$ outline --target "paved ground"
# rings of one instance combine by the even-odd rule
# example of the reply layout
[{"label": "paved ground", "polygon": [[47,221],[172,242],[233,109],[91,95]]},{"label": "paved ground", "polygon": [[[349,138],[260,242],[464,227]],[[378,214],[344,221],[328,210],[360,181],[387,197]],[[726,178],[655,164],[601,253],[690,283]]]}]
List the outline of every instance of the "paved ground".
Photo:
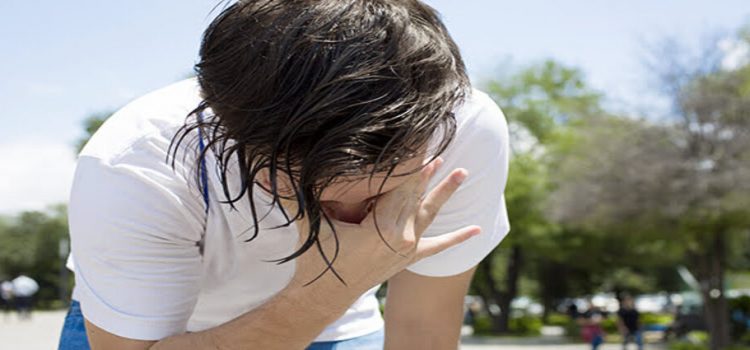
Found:
[{"label": "paved ground", "polygon": [[[22,321],[17,319],[15,315],[0,315],[0,339],[3,343],[3,349],[45,350],[56,349],[60,330],[64,317],[64,312],[58,311],[56,312],[36,312],[31,321]],[[483,339],[465,338],[462,343],[461,350],[529,350],[533,349],[550,350],[586,350],[590,348],[584,344],[556,344],[556,337],[536,339]],[[621,346],[614,344],[607,344],[599,350],[620,350]],[[647,346],[646,349],[655,350],[663,349],[663,347],[653,346]]]},{"label": "paved ground", "polygon": [[65,313],[61,311],[56,312],[37,312],[33,314],[30,321],[22,321],[17,319],[16,315],[0,314],[0,341],[2,339],[3,349],[51,350],[56,349],[59,338],[60,330],[64,319]]},{"label": "paved ground", "polygon": [[[461,346],[461,350],[551,350],[587,350],[591,347],[586,344],[567,344],[560,342],[556,342],[551,339],[542,339],[538,338],[534,339],[480,339],[464,338]],[[599,350],[620,350],[623,348],[618,344],[605,344],[599,347]],[[665,346],[648,344],[644,348],[647,350],[664,350]],[[629,348],[635,350],[635,346],[631,344]]]}]

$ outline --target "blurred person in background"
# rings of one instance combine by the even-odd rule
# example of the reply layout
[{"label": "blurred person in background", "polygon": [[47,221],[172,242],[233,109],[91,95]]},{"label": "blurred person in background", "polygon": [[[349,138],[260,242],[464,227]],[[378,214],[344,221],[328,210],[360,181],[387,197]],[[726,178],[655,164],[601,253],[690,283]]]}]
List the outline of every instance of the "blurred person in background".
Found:
[{"label": "blurred person in background", "polygon": [[619,331],[623,338],[623,350],[627,349],[627,344],[632,341],[636,344],[639,350],[643,350],[642,334],[640,328],[640,315],[638,311],[635,307],[634,299],[630,295],[625,295],[620,302],[620,308],[617,313],[618,318],[617,322]]},{"label": "blurred person in background", "polygon": [[31,313],[33,306],[34,296],[39,289],[38,283],[33,279],[23,274],[22,274],[12,280],[14,303],[18,312],[19,319],[28,320],[31,318]]},{"label": "blurred person in background", "polygon": [[605,332],[604,331],[601,324],[605,317],[604,312],[589,299],[587,302],[588,306],[587,310],[583,313],[579,313],[577,320],[578,325],[581,327],[581,335],[584,341],[588,342],[591,346],[593,350],[597,350],[604,341]]},{"label": "blurred person in background", "polygon": [[0,301],[2,309],[6,319],[13,309],[14,308],[13,303],[13,282],[6,280],[0,283]]}]

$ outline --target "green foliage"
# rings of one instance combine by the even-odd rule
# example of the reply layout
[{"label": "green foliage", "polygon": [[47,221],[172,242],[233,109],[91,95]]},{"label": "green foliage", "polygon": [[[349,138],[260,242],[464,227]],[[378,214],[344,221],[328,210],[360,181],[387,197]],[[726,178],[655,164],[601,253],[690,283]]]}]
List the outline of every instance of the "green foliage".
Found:
[{"label": "green foliage", "polygon": [[558,324],[563,327],[565,335],[571,338],[578,339],[576,338],[580,337],[581,331],[580,325],[576,322],[576,320],[569,317],[567,317],[567,321],[563,324]]},{"label": "green foliage", "polygon": [[486,336],[493,335],[492,325],[492,321],[490,317],[486,315],[481,315],[474,318],[473,329],[473,334],[481,336]]},{"label": "green foliage", "polygon": [[647,313],[640,313],[640,322],[643,326],[656,325],[662,325],[666,326],[672,324],[674,320],[674,316],[671,314]]},{"label": "green foliage", "polygon": [[555,326],[565,326],[572,322],[571,317],[565,314],[559,313],[554,312],[556,313],[551,313],[548,317],[546,324],[546,325]]},{"label": "green foliage", "polygon": [[[705,344],[699,344],[687,342],[675,342],[673,343],[669,344],[668,350],[709,350],[709,346]],[[723,350],[750,350],[750,347],[746,346],[738,345],[734,345],[723,348]]]},{"label": "green foliage", "polygon": [[51,207],[48,211],[36,211],[24,212],[14,217],[6,217],[0,220],[0,242],[4,242],[0,247],[0,279],[11,279],[20,274],[25,274],[36,280],[39,284],[40,288],[36,296],[39,307],[51,307],[55,300],[59,300],[60,295],[69,295],[72,284],[71,276],[64,267],[67,252],[63,252],[63,256],[60,255],[61,241],[66,240],[68,236],[66,207],[62,206]]},{"label": "green foliage", "polygon": [[[616,267],[604,281],[610,290],[637,290],[659,283],[670,283],[668,290],[678,286],[647,271],[654,267],[663,268],[683,264],[695,275],[703,289],[723,291],[725,270],[750,268],[750,185],[750,128],[750,119],[747,112],[750,105],[750,64],[735,70],[721,70],[709,61],[700,60],[680,66],[668,67],[663,76],[663,83],[674,107],[674,119],[638,119],[614,116],[583,119],[568,123],[563,145],[549,150],[557,164],[554,190],[550,201],[556,223],[598,233],[607,244],[601,248],[609,254],[602,256],[601,265]],[[712,334],[711,347],[719,349],[729,343],[728,316],[720,292],[718,299],[708,298],[704,303],[705,323]],[[680,62],[679,58],[663,57],[665,62]]]},{"label": "green foliage", "polygon": [[546,218],[541,205],[548,192],[547,170],[542,162],[530,154],[516,154],[511,161],[508,180],[505,193],[509,219],[513,226],[514,231],[523,233],[509,236],[514,243],[530,246],[547,243],[544,239],[553,228]]},{"label": "green foliage", "polygon": [[[577,337],[580,332],[580,329],[576,322],[567,315],[559,313],[551,313],[548,318],[547,325],[564,327],[567,336]],[[641,313],[640,317],[640,321],[643,326],[652,325],[664,325],[666,326],[672,324],[674,316],[670,314],[648,313]],[[601,326],[606,333],[615,334],[619,332],[617,325],[617,316],[613,314],[602,320]]]},{"label": "green foliage", "polygon": [[690,343],[688,342],[677,342],[669,345],[669,350],[708,350],[708,345]]},{"label": "green foliage", "polygon": [[[510,330],[509,334],[523,336],[532,336],[541,334],[541,329],[543,325],[541,318],[536,316],[525,315],[523,316],[511,318],[509,322]],[[480,315],[474,319],[473,330],[474,328],[474,334],[483,336],[494,335],[492,328],[492,321],[490,317],[486,315]]]},{"label": "green foliage", "polygon": [[[486,298],[495,298],[498,293],[487,293],[493,288],[510,300],[516,295],[506,295],[518,290],[533,292],[548,304],[577,288],[568,288],[572,284],[586,288],[592,285],[589,276],[584,270],[596,265],[588,265],[579,271],[574,268],[570,271],[559,269],[560,266],[582,266],[572,261],[586,262],[591,260],[574,249],[586,244],[550,221],[545,210],[545,203],[550,192],[550,174],[554,172],[545,154],[545,149],[555,142],[561,125],[599,113],[600,95],[587,88],[580,71],[550,60],[525,67],[510,76],[488,82],[485,86],[489,94],[503,109],[508,120],[511,137],[512,156],[505,196],[512,231],[502,245],[481,263],[491,267],[479,269],[473,283],[472,290]],[[522,277],[514,280],[508,278],[517,274],[510,270],[520,271]],[[510,254],[510,248],[519,254]]]},{"label": "green foliage", "polygon": [[503,109],[509,121],[522,125],[541,143],[548,143],[560,125],[585,116],[597,114],[601,111],[600,104],[601,96],[587,87],[582,72],[577,69],[565,66],[551,59],[544,62],[526,67],[509,77],[492,81],[487,84],[488,91]]},{"label": "green foliage", "polygon": [[91,115],[83,121],[84,130],[85,134],[76,142],[76,153],[79,153],[83,148],[91,137],[112,114],[112,112],[100,112]]},{"label": "green foliage", "polygon": [[617,316],[613,315],[609,315],[611,316],[604,318],[601,322],[601,326],[605,333],[611,334],[616,333],[618,332],[617,321]]},{"label": "green foliage", "polygon": [[[750,271],[742,272],[737,271],[727,272],[727,281],[729,285],[729,288],[738,289],[750,289]],[[750,252],[744,252],[744,256],[742,258],[750,259]],[[750,240],[750,237],[747,238]]]},{"label": "green foliage", "polygon": [[541,328],[543,325],[541,318],[535,316],[525,315],[520,317],[510,318],[510,330],[512,334],[522,335],[527,336],[533,335],[537,335],[541,334]]}]

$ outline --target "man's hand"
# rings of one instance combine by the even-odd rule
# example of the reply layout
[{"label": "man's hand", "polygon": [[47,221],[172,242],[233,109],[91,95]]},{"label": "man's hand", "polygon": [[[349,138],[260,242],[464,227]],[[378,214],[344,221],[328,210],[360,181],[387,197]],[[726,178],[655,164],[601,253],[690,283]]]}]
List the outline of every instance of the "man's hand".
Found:
[{"label": "man's hand", "polygon": [[[433,255],[462,242],[479,233],[481,229],[477,226],[469,226],[441,236],[421,238],[423,234],[443,205],[458,188],[468,174],[465,169],[455,169],[430,192],[425,195],[427,184],[443,160],[438,158],[413,175],[400,186],[379,197],[369,215],[359,225],[332,220],[337,236],[324,221],[321,226],[319,238],[321,246],[329,259],[333,258],[336,253],[336,243],[338,239],[339,249],[333,267],[346,283],[345,288],[330,271],[314,283],[332,284],[339,285],[333,289],[345,289],[358,295],[383,282],[413,263],[426,257]],[[311,282],[326,269],[326,265],[315,246],[299,257],[296,263],[297,269],[292,282],[288,288],[297,288]],[[299,220],[298,228],[303,238],[308,230],[307,220]],[[296,212],[296,203],[287,201],[282,203],[289,212]]]}]

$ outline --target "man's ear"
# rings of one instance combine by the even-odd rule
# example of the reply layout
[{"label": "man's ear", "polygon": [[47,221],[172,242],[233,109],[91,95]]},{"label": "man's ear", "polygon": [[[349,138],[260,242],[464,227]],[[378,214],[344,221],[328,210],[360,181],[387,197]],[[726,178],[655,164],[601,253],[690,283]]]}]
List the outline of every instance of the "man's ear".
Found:
[{"label": "man's ear", "polygon": [[269,172],[267,168],[263,168],[258,171],[257,177],[257,181],[264,187],[268,189],[272,188],[271,187],[271,184]]},{"label": "man's ear", "polygon": [[[291,188],[291,183],[285,173],[279,172],[276,179],[277,191],[279,195],[286,196],[291,196],[294,192]],[[264,167],[264,169],[259,170],[257,177],[261,185],[271,191],[271,184],[270,173],[268,169]]]}]

